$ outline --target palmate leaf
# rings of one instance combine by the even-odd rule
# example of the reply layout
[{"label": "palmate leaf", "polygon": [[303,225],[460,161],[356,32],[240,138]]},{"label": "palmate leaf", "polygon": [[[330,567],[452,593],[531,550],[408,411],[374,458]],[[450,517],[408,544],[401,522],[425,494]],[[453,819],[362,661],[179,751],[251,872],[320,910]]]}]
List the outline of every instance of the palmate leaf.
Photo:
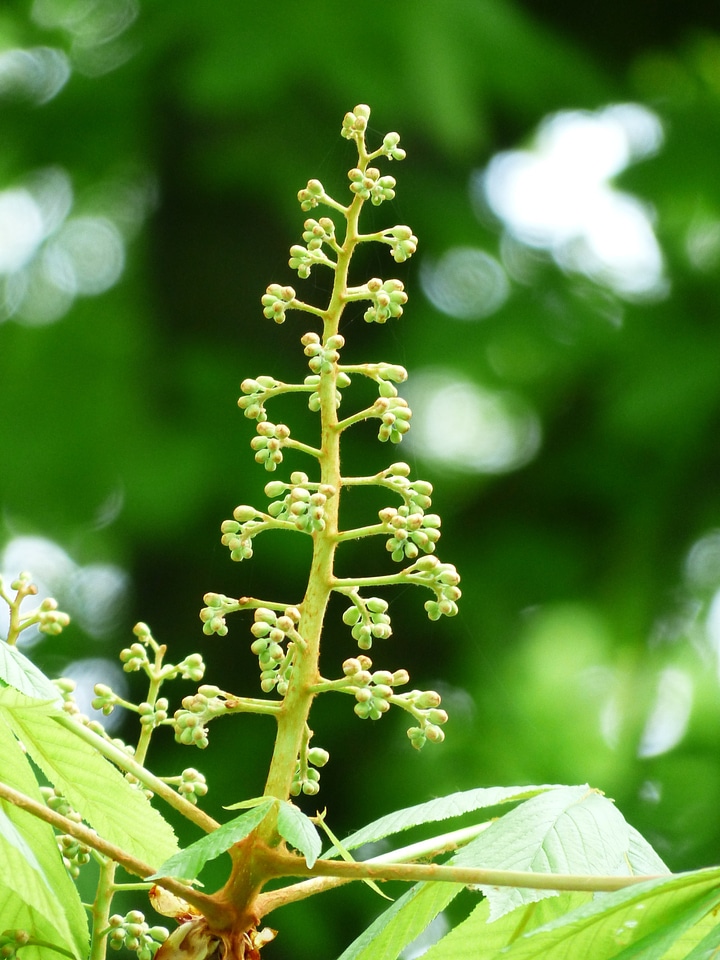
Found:
[{"label": "palmate leaf", "polygon": [[401,951],[420,935],[435,918],[463,889],[463,884],[443,883],[417,883],[385,911],[344,951],[338,960],[396,960]]},{"label": "palmate leaf", "polygon": [[178,850],[172,828],[152,806],[142,792],[131,785],[113,765],[57,720],[66,718],[52,703],[29,698],[12,688],[2,688],[0,692],[0,716],[22,742],[28,753],[47,778],[65,795],[69,802],[102,837],[143,861],[153,863],[162,862]]},{"label": "palmate leaf", "polygon": [[[558,789],[557,785],[530,786],[481,788],[457,792],[393,812],[367,825],[343,840],[343,847],[347,850],[356,848],[364,844],[375,842],[388,836],[427,823],[435,822],[460,816],[477,810],[528,799],[542,793]],[[330,856],[338,852],[336,848],[331,848],[325,856]]]},{"label": "palmate leaf", "polygon": [[[654,875],[670,872],[645,841],[628,824],[612,802],[585,785],[559,788],[530,799],[495,822],[452,859],[453,864],[497,869],[569,874],[622,875],[644,874],[651,867]],[[556,895],[555,891],[479,885],[490,901],[490,919],[495,920],[521,905]]]},{"label": "palmate leaf", "polygon": [[[78,957],[85,956],[88,942],[88,929],[85,911],[77,891],[64,866],[50,825],[7,802],[1,802],[0,810],[0,930],[21,928],[29,931],[35,936],[65,948]],[[0,781],[42,804],[42,798],[33,771],[12,731],[0,719]],[[26,947],[22,953],[30,960],[41,960],[49,954],[46,948]]]},{"label": "palmate leaf", "polygon": [[459,925],[425,955],[425,960],[575,960],[586,957],[595,960],[711,960],[720,941],[720,928],[715,913],[720,903],[720,870],[715,869],[676,876],[667,880],[649,881],[614,893],[597,895],[593,900],[529,931],[521,928],[525,912],[506,915],[497,922],[488,922],[489,909],[486,901],[479,905],[466,921]]}]

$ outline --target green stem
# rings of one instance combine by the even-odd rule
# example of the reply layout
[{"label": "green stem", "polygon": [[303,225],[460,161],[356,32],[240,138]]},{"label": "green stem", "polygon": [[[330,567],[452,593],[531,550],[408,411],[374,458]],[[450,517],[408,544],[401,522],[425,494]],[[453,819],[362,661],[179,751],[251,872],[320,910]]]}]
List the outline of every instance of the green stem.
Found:
[{"label": "green stem", "polygon": [[385,881],[396,880],[410,882],[437,881],[473,885],[504,886],[520,888],[560,891],[611,892],[649,881],[670,879],[671,874],[626,876],[608,875],[574,875],[491,869],[420,863],[395,863],[383,864],[367,861],[349,863],[345,861],[317,860],[311,870],[302,858],[289,854],[273,853],[272,864],[276,876],[335,877],[359,880],[366,879]]},{"label": "green stem", "polygon": [[100,867],[100,874],[91,911],[92,923],[91,942],[89,960],[105,960],[107,952],[107,937],[112,900],[114,892],[114,882],[117,865],[113,860],[107,859]]},{"label": "green stem", "polygon": [[212,832],[221,824],[183,798],[170,787],[113,743],[96,733],[64,713],[59,712],[55,716],[56,721],[80,738],[92,745],[97,751],[121,768],[130,773],[149,789],[206,832]]}]

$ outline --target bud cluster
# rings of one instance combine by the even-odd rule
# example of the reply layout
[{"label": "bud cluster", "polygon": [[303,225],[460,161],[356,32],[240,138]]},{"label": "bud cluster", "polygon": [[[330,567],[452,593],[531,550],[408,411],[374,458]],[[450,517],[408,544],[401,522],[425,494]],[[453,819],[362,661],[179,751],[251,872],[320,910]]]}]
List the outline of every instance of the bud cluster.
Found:
[{"label": "bud cluster", "polygon": [[298,244],[296,244],[290,247],[290,258],[288,262],[290,267],[298,272],[300,279],[307,279],[310,275],[312,267],[316,264],[320,264],[328,266],[332,268],[336,266],[335,262],[329,259],[325,253],[317,246],[310,249]]},{"label": "bud cluster", "polygon": [[381,176],[379,170],[374,167],[367,167],[364,171],[358,168],[351,169],[348,173],[351,191],[363,200],[370,200],[373,205],[378,206],[385,200],[394,200],[396,182],[395,178],[389,175]]},{"label": "bud cluster", "polygon": [[[228,631],[224,615],[241,609],[240,602],[221,594],[210,592],[202,597],[207,605],[200,612],[200,618],[203,623],[203,632],[207,635],[216,634],[220,636],[226,636]],[[251,510],[254,508],[245,508]]]},{"label": "bud cluster", "polygon": [[372,306],[367,309],[364,315],[365,322],[374,322],[382,324],[391,318],[399,318],[403,312],[403,307],[408,298],[404,290],[404,285],[400,280],[394,279],[383,281],[378,278],[372,278],[366,285]]},{"label": "bud cluster", "polygon": [[116,914],[109,917],[108,943],[111,949],[119,950],[123,947],[137,953],[138,960],[152,960],[161,945],[169,937],[169,932],[165,927],[157,926],[150,927],[141,911],[131,910],[124,916]]},{"label": "bud cluster", "polygon": [[409,728],[407,733],[413,747],[420,750],[427,740],[438,743],[443,741],[445,736],[441,726],[447,722],[448,716],[445,710],[439,708],[441,697],[436,691],[421,691],[415,690],[403,695],[405,708],[419,721],[419,725]]},{"label": "bud cluster", "polygon": [[394,561],[398,562],[406,558],[413,559],[417,557],[419,552],[434,553],[436,543],[440,537],[441,518],[436,514],[426,514],[417,505],[411,513],[411,507],[405,504],[397,509],[388,506],[379,512],[379,518],[387,529],[392,534],[385,545]]},{"label": "bud cluster", "polygon": [[[73,879],[78,879],[80,868],[89,862],[91,858],[90,848],[70,834],[58,834],[56,840],[65,866]],[[57,788],[47,787],[41,787],[40,791],[44,801],[48,808],[75,823],[82,823],[82,816],[71,807],[65,796]]]},{"label": "bud cluster", "polygon": [[[143,671],[151,678],[162,682],[180,677],[186,680],[200,681],[204,675],[205,665],[201,654],[195,653],[189,655],[176,664],[161,662],[166,649],[155,641],[147,624],[139,621],[133,628],[133,633],[138,637],[140,642],[135,642],[121,651],[119,656],[125,672]],[[93,706],[107,714],[111,712],[113,703],[119,702],[109,687],[99,683],[95,689],[97,704],[93,701]],[[148,649],[154,651],[154,662],[149,658]]]},{"label": "bud cluster", "polygon": [[255,460],[264,466],[269,472],[273,472],[283,460],[282,447],[290,435],[290,429],[284,424],[273,424],[268,421],[258,422],[256,429],[258,434],[251,442],[251,448],[255,451]]},{"label": "bud cluster", "polygon": [[52,598],[44,598],[36,609],[26,610],[21,616],[20,609],[23,602],[28,596],[36,596],[38,592],[37,585],[32,582],[31,574],[23,572],[10,583],[10,589],[16,592],[14,597],[9,596],[5,591],[2,578],[0,576],[0,597],[8,606],[11,612],[10,627],[6,641],[12,645],[16,643],[21,631],[35,625],[41,633],[57,637],[70,622],[70,618],[66,613],[59,611],[57,601]]},{"label": "bud cluster", "polygon": [[327,195],[321,182],[317,179],[313,179],[308,182],[307,187],[298,191],[298,199],[301,205],[302,211],[308,211],[316,207],[327,199]]},{"label": "bud cluster", "polygon": [[407,402],[402,397],[379,397],[374,406],[381,423],[378,434],[379,440],[383,442],[389,441],[393,443],[399,443],[410,428],[410,420],[412,416],[412,412]]},{"label": "bud cluster", "polygon": [[320,772],[317,768],[325,766],[329,760],[329,753],[322,748],[317,747],[306,750],[304,757],[298,760],[290,790],[291,796],[298,796],[302,793],[309,796],[316,795],[319,791]]},{"label": "bud cluster", "polygon": [[[282,697],[286,693],[292,665],[294,645],[303,642],[296,629],[300,619],[300,612],[294,607],[287,607],[281,616],[269,609],[261,607],[255,610],[254,621],[251,631],[255,639],[251,646],[252,652],[258,656],[261,673],[261,687],[266,694],[276,687],[278,692]],[[282,644],[289,642],[286,650]]]},{"label": "bud cluster", "polygon": [[[364,142],[364,136],[370,114],[370,107],[364,104],[360,104],[354,108],[354,111],[348,111],[344,117],[341,129],[341,135],[348,140],[352,139],[359,143]],[[395,147],[399,140],[399,135],[397,141],[393,144]],[[391,134],[387,136],[398,136]]]},{"label": "bud cluster", "polygon": [[24,947],[32,944],[32,938],[29,931],[22,929],[10,929],[3,931],[0,935],[0,957],[3,960],[14,960],[18,955],[18,951]]},{"label": "bud cluster", "polygon": [[315,332],[308,332],[301,338],[305,355],[311,358],[308,365],[314,374],[323,374],[331,371],[339,359],[339,350],[344,346],[345,340],[341,335],[330,336],[324,345],[320,337]]},{"label": "bud cluster", "polygon": [[284,322],[286,318],[285,314],[287,309],[291,308],[295,303],[295,290],[290,286],[282,286],[278,284],[272,284],[267,287],[266,293],[261,299],[264,315],[267,319],[271,319],[280,324]]},{"label": "bud cluster", "polygon": [[382,239],[390,245],[393,258],[397,263],[402,263],[409,259],[417,250],[418,238],[412,233],[411,228],[405,225],[396,225],[384,234]]},{"label": "bud cluster", "polygon": [[354,694],[356,701],[354,711],[360,718],[378,720],[381,715],[389,710],[394,693],[394,687],[406,684],[410,678],[407,671],[402,669],[394,672],[381,670],[371,673],[372,661],[365,654],[355,658],[349,658],[343,664],[343,671],[348,682],[344,687]]},{"label": "bud cluster", "polygon": [[424,607],[430,620],[437,620],[442,616],[453,616],[458,613],[456,601],[462,596],[458,585],[460,578],[454,565],[440,562],[436,556],[424,556],[419,559],[410,567],[403,571],[404,578],[432,589],[436,596],[436,600],[425,601]]},{"label": "bud cluster", "polygon": [[267,417],[264,404],[269,397],[275,394],[282,385],[274,378],[268,376],[257,376],[259,377],[245,379],[241,384],[241,390],[244,395],[238,399],[238,405],[243,411],[245,416],[250,419],[255,419],[259,422],[265,421]]},{"label": "bud cluster", "polygon": [[197,804],[197,799],[204,796],[208,793],[208,788],[205,776],[194,768],[190,767],[183,770],[177,786],[178,793],[192,804]]},{"label": "bud cluster", "polygon": [[343,615],[343,622],[352,627],[352,636],[357,641],[359,649],[370,650],[374,639],[388,639],[392,634],[390,623],[390,618],[387,614],[388,602],[381,598],[373,597],[366,599],[361,597],[357,594],[352,594],[353,605],[346,609]]},{"label": "bud cluster", "polygon": [[328,498],[334,494],[334,489],[329,485],[309,482],[307,474],[297,471],[291,474],[289,483],[278,481],[270,481],[265,488],[265,494],[270,497],[277,497],[284,492],[288,491],[283,499],[273,501],[268,508],[268,512],[274,519],[291,521],[299,531],[311,534],[325,528],[325,505]]},{"label": "bud cluster", "polygon": [[213,685],[202,685],[195,694],[182,699],[182,708],[175,712],[172,723],[175,733],[175,741],[185,745],[194,745],[201,749],[208,747],[207,723],[219,716],[226,714],[229,709],[237,705],[237,700]]}]

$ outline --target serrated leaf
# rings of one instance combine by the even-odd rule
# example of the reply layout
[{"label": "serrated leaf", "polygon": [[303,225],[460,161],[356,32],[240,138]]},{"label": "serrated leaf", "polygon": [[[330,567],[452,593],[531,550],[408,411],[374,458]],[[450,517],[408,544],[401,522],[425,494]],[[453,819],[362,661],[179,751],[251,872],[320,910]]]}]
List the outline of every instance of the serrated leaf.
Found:
[{"label": "serrated leaf", "polygon": [[216,858],[228,850],[235,843],[245,838],[265,817],[278,800],[267,798],[265,802],[254,806],[241,815],[222,825],[211,833],[176,853],[162,864],[157,873],[146,879],[155,880],[165,877],[175,877],[191,880],[196,879],[207,861]]},{"label": "serrated leaf", "polygon": [[[78,893],[65,868],[58,850],[53,829],[46,823],[10,803],[1,802],[2,826],[0,833],[0,861],[4,865],[0,875],[0,930],[20,928],[32,930],[34,934],[69,950],[77,957],[85,956],[89,939],[86,914]],[[41,804],[42,797],[33,771],[11,730],[0,719],[0,781]],[[35,948],[23,948],[29,959],[44,960]]]},{"label": "serrated leaf", "polygon": [[444,883],[422,883],[415,885],[385,911],[344,951],[338,960],[396,960],[401,951],[420,935],[435,918],[454,898],[463,888],[462,884]]},{"label": "serrated leaf", "polygon": [[300,809],[289,801],[280,802],[278,809],[277,830],[279,834],[305,857],[308,868],[312,868],[321,851],[322,841],[316,828],[308,816],[303,813]]},{"label": "serrated leaf", "polygon": [[715,869],[714,880],[696,882],[693,874],[667,881],[653,881],[610,894],[600,894],[584,904],[592,894],[566,893],[555,899],[531,904],[496,921],[489,922],[489,903],[485,899],[470,915],[424,955],[423,960],[573,960],[586,957],[592,960],[710,960],[716,956],[712,952],[720,943],[720,926],[714,913],[719,900],[717,888],[718,873]]},{"label": "serrated leaf", "polygon": [[505,916],[497,921],[489,922],[490,903],[484,898],[465,920],[455,927],[423,955],[423,960],[493,960],[509,945],[522,934],[549,922],[592,900],[592,893],[564,893],[559,897],[529,904],[522,910]]},{"label": "serrated leaf", "polygon": [[127,781],[117,768],[65,726],[67,716],[47,702],[31,699],[11,688],[0,689],[0,715],[24,745],[32,759],[47,777],[67,798],[74,809],[105,839],[141,860],[152,863],[162,862],[177,851],[177,843],[171,826],[149,802],[142,792]]},{"label": "serrated leaf", "polygon": [[16,646],[0,641],[0,678],[12,687],[31,697],[43,700],[51,700],[56,704],[60,703],[62,699],[57,688],[36,666],[33,662],[24,655]]},{"label": "serrated leaf", "polygon": [[[380,840],[390,835],[427,823],[435,822],[456,817],[478,810],[516,801],[525,800],[545,792],[560,789],[557,785],[479,788],[454,793],[390,813],[360,829],[342,841],[343,847],[347,850]],[[332,856],[337,850],[332,847],[325,856]]]},{"label": "serrated leaf", "polygon": [[[639,848],[637,837],[612,802],[584,786],[562,787],[530,799],[495,822],[453,858],[452,864],[497,869],[570,874],[632,875],[635,871],[630,858]],[[556,891],[479,885],[491,904],[490,919],[494,920],[523,904],[558,895]],[[648,856],[644,850],[643,864]]]},{"label": "serrated leaf", "polygon": [[[594,960],[686,960],[691,953],[718,924],[716,913],[720,902],[720,868],[675,876],[667,880],[651,881],[598,897],[590,903],[520,938],[502,954],[502,960],[574,960],[580,957],[590,957]],[[700,953],[696,960],[705,960],[713,954]]]}]

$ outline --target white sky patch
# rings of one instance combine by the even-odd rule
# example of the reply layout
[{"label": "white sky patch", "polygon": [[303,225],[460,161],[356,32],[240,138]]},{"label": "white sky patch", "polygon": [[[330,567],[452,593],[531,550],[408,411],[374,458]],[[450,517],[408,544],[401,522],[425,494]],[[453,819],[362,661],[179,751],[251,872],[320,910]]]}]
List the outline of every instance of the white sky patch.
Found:
[{"label": "white sky patch", "polygon": [[563,269],[583,274],[628,299],[663,297],[668,289],[662,254],[654,233],[652,209],[636,197],[613,186],[612,179],[635,162],[657,152],[664,138],[660,119],[647,108],[633,104],[612,105],[596,112],[568,111],[552,115],[542,123],[531,148],[500,153],[475,178],[473,188],[480,200],[488,205],[510,233],[525,244],[548,250]]},{"label": "white sky patch", "polygon": [[414,373],[406,394],[413,412],[412,429],[408,438],[421,457],[441,463],[458,472],[496,474],[517,469],[530,461],[538,451],[541,441],[541,428],[539,418],[530,406],[518,395],[509,391],[493,391],[453,371],[429,368]]}]

